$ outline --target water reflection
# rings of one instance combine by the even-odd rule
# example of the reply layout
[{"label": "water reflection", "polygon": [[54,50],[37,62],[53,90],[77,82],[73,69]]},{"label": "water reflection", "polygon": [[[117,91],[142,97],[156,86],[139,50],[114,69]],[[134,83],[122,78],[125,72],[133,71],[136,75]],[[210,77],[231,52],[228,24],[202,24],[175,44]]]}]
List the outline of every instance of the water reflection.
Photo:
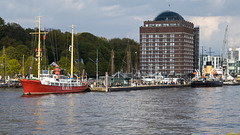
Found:
[{"label": "water reflection", "polygon": [[98,93],[91,92],[87,93],[65,94],[33,95],[21,96],[21,92],[16,90],[10,90],[0,91],[0,125],[1,129],[0,134],[223,134],[233,132],[239,132],[237,128],[240,127],[240,120],[239,116],[240,108],[238,104],[240,93],[238,85],[233,87],[211,88],[190,88],[168,89],[122,92]]},{"label": "water reflection", "polygon": [[168,90],[170,89],[165,89],[160,92],[153,91],[149,91],[154,93],[149,96],[144,103],[143,106],[148,119],[144,120],[146,122],[146,126],[154,131],[153,133],[166,133],[170,134],[175,133],[182,133],[184,130],[184,133],[190,133],[194,131],[195,131],[194,125],[190,124],[193,120],[195,115],[196,108],[195,110],[194,107],[196,104],[195,98],[196,94],[195,91],[183,90],[176,89]]},{"label": "water reflection", "polygon": [[24,100],[22,101],[24,101],[22,106],[23,106],[24,111],[28,113],[31,117],[31,121],[34,131],[33,133],[36,134],[46,134],[48,133],[46,128],[45,128],[48,123],[44,115],[44,113],[46,110],[45,106],[47,105],[43,103],[44,98],[42,97],[46,96],[50,96],[48,95],[23,95],[21,96]]}]

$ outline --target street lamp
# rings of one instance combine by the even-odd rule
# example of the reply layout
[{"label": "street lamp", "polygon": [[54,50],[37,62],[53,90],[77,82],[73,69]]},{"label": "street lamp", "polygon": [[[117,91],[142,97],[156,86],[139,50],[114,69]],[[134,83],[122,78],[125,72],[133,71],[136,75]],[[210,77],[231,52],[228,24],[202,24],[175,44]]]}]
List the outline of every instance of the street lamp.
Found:
[{"label": "street lamp", "polygon": [[97,82],[96,86],[98,87],[98,48],[97,50],[97,55],[96,62],[94,61],[90,58],[88,59],[91,61],[95,64],[96,64],[96,84]]}]

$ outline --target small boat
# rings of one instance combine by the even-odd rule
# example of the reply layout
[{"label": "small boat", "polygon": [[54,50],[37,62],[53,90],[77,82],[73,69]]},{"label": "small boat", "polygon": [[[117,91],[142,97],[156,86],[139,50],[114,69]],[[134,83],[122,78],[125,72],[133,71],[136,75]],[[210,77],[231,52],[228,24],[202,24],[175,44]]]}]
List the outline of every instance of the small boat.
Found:
[{"label": "small boat", "polygon": [[38,54],[38,78],[34,80],[32,79],[21,79],[20,81],[24,90],[24,94],[39,94],[62,93],[72,93],[81,92],[85,91],[88,87],[88,83],[84,82],[82,82],[77,78],[79,77],[74,78],[73,75],[73,25],[72,28],[72,43],[70,47],[71,47],[71,76],[69,77],[64,75],[60,75],[60,70],[58,67],[58,65],[56,65],[56,67],[54,70],[55,74],[52,73],[52,72],[45,70],[41,72],[40,69],[40,58],[41,60],[40,51],[40,16],[39,18],[39,30]]},{"label": "small boat", "polygon": [[222,87],[223,86],[223,82],[222,81],[208,80],[210,81],[206,80],[199,80],[197,81],[192,81],[191,83],[191,87]]},{"label": "small boat", "polygon": [[207,68],[203,69],[202,77],[200,74],[199,70],[198,69],[195,73],[194,71],[195,76],[192,80],[191,83],[191,87],[221,87],[223,86],[222,73],[223,75],[222,69],[213,69],[212,66],[211,62],[209,60],[206,65],[206,67]]}]

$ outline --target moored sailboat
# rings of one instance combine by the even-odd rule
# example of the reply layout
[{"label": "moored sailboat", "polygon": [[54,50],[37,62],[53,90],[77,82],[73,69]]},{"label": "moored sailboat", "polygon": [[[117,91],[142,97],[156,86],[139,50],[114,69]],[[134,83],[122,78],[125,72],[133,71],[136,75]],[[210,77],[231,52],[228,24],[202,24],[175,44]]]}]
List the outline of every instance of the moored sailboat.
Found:
[{"label": "moored sailboat", "polygon": [[85,91],[88,87],[88,83],[86,82],[81,82],[78,78],[77,76],[76,80],[73,76],[73,25],[72,28],[72,43],[70,47],[71,47],[71,75],[69,79],[68,76],[60,75],[58,67],[56,66],[54,75],[52,71],[42,70],[41,72],[40,67],[40,61],[41,57],[40,52],[40,33],[41,35],[40,28],[40,16],[39,18],[39,29],[38,36],[39,34],[38,49],[38,78],[37,80],[23,79],[19,81],[23,84],[22,85],[24,90],[24,94],[41,94],[60,93],[68,93],[81,92]]}]

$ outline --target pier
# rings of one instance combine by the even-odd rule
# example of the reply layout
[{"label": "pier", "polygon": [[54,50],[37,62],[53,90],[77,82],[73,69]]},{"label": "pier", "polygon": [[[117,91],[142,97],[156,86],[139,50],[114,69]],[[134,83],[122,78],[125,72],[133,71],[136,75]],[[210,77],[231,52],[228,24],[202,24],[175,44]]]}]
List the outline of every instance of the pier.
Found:
[{"label": "pier", "polygon": [[192,85],[188,84],[180,85],[174,84],[170,84],[172,85],[146,85],[130,86],[126,86],[112,87],[108,87],[108,90],[106,91],[106,88],[104,87],[92,87],[91,86],[90,91],[95,92],[109,92],[122,91],[138,90],[158,89],[163,88],[176,88],[189,87]]},{"label": "pier", "polygon": [[[179,85],[175,84],[171,84],[169,85],[146,85],[130,86],[126,86],[112,87],[108,87],[108,90],[106,91],[106,87],[93,87],[89,88],[91,92],[111,92],[123,91],[140,90],[156,89],[167,88],[176,88],[191,87],[191,84],[185,84]],[[240,85],[240,83],[225,83],[224,82],[223,87],[226,86],[231,86]]]}]

